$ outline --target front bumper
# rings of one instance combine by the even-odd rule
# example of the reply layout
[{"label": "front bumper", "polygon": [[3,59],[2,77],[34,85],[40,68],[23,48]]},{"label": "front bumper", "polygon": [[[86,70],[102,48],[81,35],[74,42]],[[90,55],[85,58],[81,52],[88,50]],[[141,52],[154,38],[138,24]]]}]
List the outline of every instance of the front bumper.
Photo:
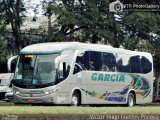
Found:
[{"label": "front bumper", "polygon": [[25,97],[14,94],[13,97],[13,102],[15,103],[30,104],[57,104],[57,102],[55,98],[56,98],[55,94],[53,98],[53,94],[46,95],[41,97]]},{"label": "front bumper", "polygon": [[12,101],[13,99],[13,92],[9,92],[5,94],[5,101]]}]

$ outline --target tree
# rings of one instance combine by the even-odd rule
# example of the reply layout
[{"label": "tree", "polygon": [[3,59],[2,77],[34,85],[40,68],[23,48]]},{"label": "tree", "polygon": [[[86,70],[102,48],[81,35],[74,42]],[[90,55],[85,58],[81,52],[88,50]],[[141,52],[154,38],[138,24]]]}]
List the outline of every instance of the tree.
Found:
[{"label": "tree", "polygon": [[[126,46],[127,48],[133,50],[139,48],[139,44],[141,40],[146,40],[146,42],[148,42],[152,43],[155,39],[153,36],[153,34],[158,34],[159,28],[159,23],[160,17],[158,13],[148,12],[134,12],[134,13],[126,15],[123,18],[124,35],[124,36],[129,44],[130,42],[130,46]],[[134,43],[134,47],[133,45]]]},{"label": "tree", "polygon": [[24,1],[20,0],[0,0],[1,8],[0,7],[0,12],[3,13],[4,16],[6,21],[6,24],[11,24],[11,28],[13,33],[13,35],[16,41],[16,46],[17,52],[19,52],[21,48],[21,33],[20,35],[21,31],[20,28],[22,21],[23,16],[24,18],[24,12],[25,10],[24,5]]},{"label": "tree", "polygon": [[[114,46],[118,47],[117,42],[118,43],[122,42],[120,40],[116,39],[117,37],[121,38],[120,26],[120,22],[116,21],[114,14],[110,14],[107,7],[109,4],[108,0],[98,0],[100,1],[92,0],[84,0],[86,1],[78,0],[62,0],[57,2],[57,0],[53,0],[52,3],[52,9],[53,13],[57,16],[57,23],[60,27],[59,31],[55,34],[54,35],[52,40],[54,41],[61,40],[61,41],[67,38],[67,37],[72,40],[78,39],[77,40],[77,41],[81,41],[85,40],[89,41],[93,43],[96,43],[102,40],[105,42],[103,43],[109,43],[113,45]],[[74,35],[75,31],[78,35]]]},{"label": "tree", "polygon": [[5,18],[3,14],[3,13],[0,12],[0,62],[7,60],[6,59],[6,55],[7,57],[6,52],[6,47],[7,49],[5,40],[6,38],[6,34],[5,33],[6,29]]}]

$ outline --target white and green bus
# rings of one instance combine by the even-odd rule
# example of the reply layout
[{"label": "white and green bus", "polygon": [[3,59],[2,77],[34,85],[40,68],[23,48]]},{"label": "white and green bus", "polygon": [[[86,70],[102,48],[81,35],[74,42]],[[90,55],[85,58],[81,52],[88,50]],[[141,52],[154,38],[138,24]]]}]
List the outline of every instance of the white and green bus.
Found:
[{"label": "white and green bus", "polygon": [[70,104],[76,106],[84,104],[125,104],[129,106],[133,106],[136,104],[143,104],[152,102],[153,80],[153,62],[151,54],[143,52],[139,52],[127,50],[120,48],[114,48],[110,46],[106,45],[100,45],[84,43],[72,42],[57,42],[53,43],[43,43],[31,45],[24,48],[20,52],[15,72],[13,82],[12,80],[14,95],[14,102],[17,103],[41,104],[45,103],[54,104]]}]

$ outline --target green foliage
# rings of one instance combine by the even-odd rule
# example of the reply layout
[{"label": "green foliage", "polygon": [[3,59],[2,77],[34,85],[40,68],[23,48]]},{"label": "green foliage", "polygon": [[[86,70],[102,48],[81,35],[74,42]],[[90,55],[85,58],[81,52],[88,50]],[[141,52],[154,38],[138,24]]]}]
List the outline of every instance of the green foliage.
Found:
[{"label": "green foliage", "polygon": [[[112,14],[108,13],[108,9],[106,6],[110,5],[109,4],[108,0],[98,0],[100,1],[92,0],[84,0],[86,1],[78,0],[79,1],[73,0],[61,0],[56,4],[55,4],[57,0],[54,0],[54,1],[52,5],[53,14],[54,12],[57,17],[56,23],[60,26],[60,30],[55,34],[54,33],[53,41],[57,41],[56,38],[61,39],[60,37],[62,36],[62,40],[64,36],[73,36],[69,38],[74,41],[77,36],[73,35],[76,31],[78,35],[78,41],[82,41],[86,40],[92,42],[92,43],[96,43],[104,39],[104,43],[108,43],[108,42],[114,45],[118,42],[114,42],[113,39],[117,40],[116,36],[120,36],[119,34],[120,32],[121,34],[119,25],[120,26],[119,22],[115,20],[114,14]],[[120,40],[119,43],[121,42]]]},{"label": "green foliage", "polygon": [[7,53],[6,41],[4,37],[2,36],[0,36],[0,62],[2,62],[6,61],[7,54],[6,51]]},{"label": "green foliage", "polygon": [[[108,8],[109,4],[109,0],[98,0],[100,1],[94,0],[52,0],[52,1],[49,7],[57,17],[56,21],[58,26],[60,27],[59,31],[57,31],[54,35],[53,33],[52,41],[65,41],[67,37],[68,38],[72,41],[81,41],[83,42],[88,41],[94,43],[101,42],[106,44],[110,44],[113,46],[118,47],[123,44],[125,48],[134,50],[135,49],[144,50],[147,48],[143,45],[139,45],[140,41],[144,41],[145,39],[146,43],[144,44],[149,44],[149,43],[154,41],[153,35],[152,37],[150,33],[159,34],[159,19],[160,21],[159,13],[153,12],[126,12],[118,14],[109,13]],[[145,0],[140,0],[142,1],[137,1],[137,3],[144,3]],[[124,0],[122,2],[126,3],[128,2]],[[139,49],[141,47],[145,47],[146,48]],[[147,1],[145,1],[146,3],[150,3]],[[73,34],[77,32],[77,35]],[[155,0],[154,3],[158,2]],[[134,1],[130,1],[131,3]],[[135,46],[132,45],[134,44]]]},{"label": "green foliage", "polygon": [[157,33],[159,28],[158,26],[158,22],[160,18],[159,14],[148,12],[136,12],[128,15],[126,15],[122,18],[124,18],[123,21],[125,27],[125,31],[128,37],[129,36],[134,37],[138,37],[144,39],[148,39],[150,36],[149,32],[150,33],[155,33],[155,34]]},{"label": "green foliage", "polygon": [[26,10],[24,6],[24,1],[22,0],[0,0],[0,6],[1,4],[0,11],[2,14],[5,20],[5,24],[10,24],[11,26],[11,30],[12,28],[13,35],[16,41],[15,44],[16,42],[16,47],[18,52],[21,48],[21,36],[20,31],[21,33],[20,27],[22,23],[24,15],[24,13]]},{"label": "green foliage", "polygon": [[5,41],[6,35],[5,34],[6,28],[5,19],[3,15],[4,14],[0,12],[0,62],[2,62],[6,61],[6,55],[7,57],[6,52],[6,39]]}]

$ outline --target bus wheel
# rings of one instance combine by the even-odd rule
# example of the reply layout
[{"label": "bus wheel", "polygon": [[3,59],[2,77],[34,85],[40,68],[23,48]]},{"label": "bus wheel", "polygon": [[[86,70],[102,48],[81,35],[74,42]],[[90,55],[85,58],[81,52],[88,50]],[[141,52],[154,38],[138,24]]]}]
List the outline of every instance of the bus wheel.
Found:
[{"label": "bus wheel", "polygon": [[129,107],[133,107],[135,104],[135,98],[133,94],[131,93],[129,93],[127,103],[128,108]]},{"label": "bus wheel", "polygon": [[71,102],[71,106],[77,106],[81,103],[78,102],[80,102],[79,95],[78,96],[77,92],[74,92],[72,96]]}]

